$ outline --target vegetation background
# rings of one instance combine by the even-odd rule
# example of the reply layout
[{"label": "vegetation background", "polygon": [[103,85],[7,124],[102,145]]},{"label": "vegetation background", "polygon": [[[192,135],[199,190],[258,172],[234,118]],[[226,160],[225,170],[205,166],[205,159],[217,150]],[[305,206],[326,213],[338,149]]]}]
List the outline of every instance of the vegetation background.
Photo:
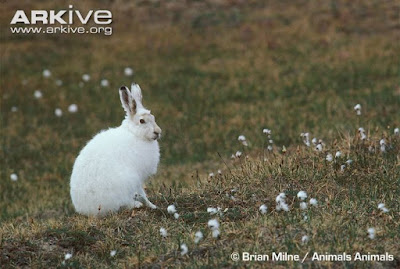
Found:
[{"label": "vegetation background", "polygon": [[[398,268],[400,264],[400,205],[399,136],[394,135],[394,128],[400,126],[399,52],[400,48],[399,4],[395,1],[356,1],[342,0],[320,1],[197,0],[139,1],[116,0],[86,1],[3,1],[0,11],[1,33],[1,100],[0,267],[64,267],[87,268],[127,267],[228,267],[373,268]],[[144,94],[144,104],[151,109],[164,133],[161,143],[162,157],[158,175],[149,182],[147,189],[150,200],[159,206],[159,210],[123,210],[104,219],[89,218],[75,214],[69,196],[69,178],[74,160],[82,147],[99,130],[120,124],[123,117],[117,90],[121,85],[129,85],[133,81],[140,84]],[[66,9],[71,4],[83,13],[91,9],[109,9],[113,15],[113,35],[91,34],[17,35],[10,32],[10,21],[16,10],[49,9]],[[392,254],[396,258],[391,262],[314,262],[307,258],[305,262],[236,262],[229,259],[232,251],[270,254],[274,251],[304,256],[307,252]],[[321,139],[326,143],[321,153],[305,145],[300,135],[303,131]],[[317,200],[319,206],[301,210],[296,195],[302,189]],[[285,191],[290,212],[278,212],[275,208],[275,196]],[[221,235],[218,239],[212,237],[206,222],[212,218],[219,219]],[[167,214],[166,207],[175,203],[180,215],[178,220]],[[193,242],[194,233],[200,229],[205,237],[198,245]],[[342,156],[329,163],[324,157],[341,150]],[[207,207],[221,207],[224,213],[210,216]],[[368,140],[362,141],[357,131],[360,126],[366,129]],[[367,230],[370,226],[376,229],[376,239],[368,238]],[[245,148],[238,140],[238,135],[245,135],[249,145]],[[272,129],[272,143],[262,131],[265,127]],[[68,105],[78,105],[78,113],[68,113]],[[181,243],[187,244],[189,251],[183,256],[180,252]],[[359,102],[363,113],[358,117],[353,108]],[[379,142],[385,138],[387,152],[381,152]],[[376,207],[383,202],[390,212],[384,213]],[[123,75],[126,67],[134,68],[133,76]],[[264,216],[258,209],[262,203],[269,207]],[[169,232],[166,238],[159,236],[161,226]],[[101,87],[101,79],[109,80],[110,87]],[[45,78],[42,74],[45,69],[51,70],[51,77]],[[63,115],[57,118],[54,113],[56,108],[62,109]],[[354,161],[342,171],[341,166],[349,159]],[[237,151],[244,152],[240,158],[230,158]],[[90,74],[90,81],[83,82],[82,74]],[[33,96],[37,89],[44,95],[38,99]],[[14,172],[18,177],[17,182],[9,179]],[[304,235],[309,237],[308,242],[301,242]],[[266,149],[267,144],[273,146],[272,152]],[[72,258],[65,260],[66,253],[72,254]]]}]

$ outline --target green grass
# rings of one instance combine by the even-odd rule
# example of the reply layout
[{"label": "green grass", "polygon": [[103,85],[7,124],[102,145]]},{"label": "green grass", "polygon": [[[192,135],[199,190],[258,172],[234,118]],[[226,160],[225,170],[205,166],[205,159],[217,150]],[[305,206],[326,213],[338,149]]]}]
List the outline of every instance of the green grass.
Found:
[{"label": "green grass", "polygon": [[[218,4],[199,1],[181,1],[125,3],[87,1],[73,6],[81,10],[100,7],[112,10],[114,34],[110,37],[85,35],[15,36],[8,31],[9,22],[16,9],[55,8],[53,1],[44,1],[41,6],[31,3],[24,7],[6,2],[1,12],[2,37],[1,56],[1,132],[0,264],[4,267],[59,267],[88,268],[127,267],[267,267],[328,268],[395,268],[399,267],[400,211],[400,137],[393,134],[394,127],[400,127],[400,115],[398,6],[394,2],[350,1],[309,2],[300,1],[250,1],[245,4],[222,1]],[[121,85],[129,85],[133,80],[142,86],[145,106],[151,109],[164,133],[161,143],[162,156],[159,171],[147,186],[148,197],[161,209],[124,210],[103,219],[89,218],[75,214],[69,195],[69,178],[74,160],[85,143],[99,130],[119,125],[123,117],[117,90]],[[303,256],[308,252],[393,254],[394,262],[310,262],[234,262],[229,258],[232,251],[269,254],[275,251]],[[212,218],[206,211],[209,206],[228,210],[217,217],[221,225],[220,239],[213,239],[206,223]],[[301,132],[310,132],[312,137],[322,138],[326,145],[321,153],[303,145]],[[302,189],[317,200],[318,206],[301,211],[296,195]],[[275,198],[281,191],[286,193],[290,212],[275,211]],[[272,152],[267,151],[268,139],[262,132],[263,128],[271,128],[274,147]],[[177,221],[167,213],[166,206],[176,204],[180,217]],[[339,149],[343,157],[331,163],[324,160],[327,153],[334,154]],[[198,245],[194,244],[194,233],[200,229],[206,237]],[[361,142],[357,130],[360,126],[366,128],[368,141]],[[250,147],[244,147],[236,140],[241,133],[246,136]],[[379,141],[382,137],[387,141],[387,153],[379,152]],[[135,70],[134,78],[124,76],[123,70],[128,65]],[[71,103],[78,104],[79,112],[71,115],[66,110]],[[180,243],[188,244],[189,255],[180,256]],[[362,115],[358,117],[352,107],[359,102],[362,106]],[[368,227],[376,228],[376,239],[368,239]],[[84,73],[91,74],[91,81],[79,86]],[[102,88],[99,81],[105,77],[110,81],[110,87]],[[166,228],[169,234],[164,240],[159,233],[160,226]],[[35,99],[32,94],[37,88],[43,92],[43,98]],[[262,203],[269,207],[265,216],[257,210]],[[53,114],[56,106],[65,112],[60,119]],[[350,158],[354,162],[342,172],[340,166]],[[53,75],[47,80],[42,75],[43,69],[50,69]],[[384,214],[376,206],[383,202],[390,211]],[[222,174],[210,179],[207,174],[222,169]],[[237,150],[243,151],[242,158],[230,159]],[[73,257],[62,265],[65,253],[73,253]],[[309,243],[302,245],[302,235],[309,235]],[[14,172],[20,177],[15,183],[9,179]],[[63,86],[55,86],[56,79],[63,80]],[[111,249],[118,251],[115,257],[110,256]],[[10,112],[13,106],[19,107],[17,112]],[[57,4],[58,9],[67,5]]]}]

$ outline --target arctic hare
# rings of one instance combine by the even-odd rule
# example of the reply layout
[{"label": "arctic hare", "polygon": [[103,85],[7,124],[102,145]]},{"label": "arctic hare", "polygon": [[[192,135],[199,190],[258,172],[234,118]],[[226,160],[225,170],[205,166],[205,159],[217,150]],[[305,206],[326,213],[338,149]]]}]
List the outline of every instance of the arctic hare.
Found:
[{"label": "arctic hare", "polygon": [[124,86],[119,89],[120,100],[126,113],[125,118],[119,127],[101,131],[91,139],[81,151],[74,164],[70,184],[70,192],[73,204],[77,212],[86,215],[94,215],[101,216],[116,211],[123,206],[130,208],[139,207],[143,205],[156,209],[155,205],[149,201],[143,188],[144,181],[150,176],[156,173],[160,155],[158,141],[161,135],[161,129],[156,123],[153,115],[142,104],[142,94],[139,85],[133,83],[130,90]]}]

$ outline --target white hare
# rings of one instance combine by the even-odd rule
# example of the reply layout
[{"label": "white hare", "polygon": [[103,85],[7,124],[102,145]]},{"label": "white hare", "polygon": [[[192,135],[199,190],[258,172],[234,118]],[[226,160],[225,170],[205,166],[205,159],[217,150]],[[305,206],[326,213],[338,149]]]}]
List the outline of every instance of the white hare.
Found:
[{"label": "white hare", "polygon": [[70,192],[73,204],[77,212],[86,215],[94,215],[101,216],[116,211],[123,206],[130,208],[139,207],[143,205],[156,209],[155,205],[149,201],[143,188],[144,181],[150,176],[156,173],[160,157],[158,141],[161,135],[161,130],[150,111],[143,107],[141,90],[138,84],[132,84],[131,91],[123,85],[119,90],[122,106],[127,114],[120,127],[101,131],[91,139],[81,151],[74,164],[70,184]]}]

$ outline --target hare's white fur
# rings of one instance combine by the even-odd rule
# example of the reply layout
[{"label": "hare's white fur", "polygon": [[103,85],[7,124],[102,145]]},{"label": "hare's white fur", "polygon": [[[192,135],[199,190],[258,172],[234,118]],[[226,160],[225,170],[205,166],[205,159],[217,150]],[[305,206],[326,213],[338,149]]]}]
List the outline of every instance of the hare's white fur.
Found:
[{"label": "hare's white fur", "polygon": [[153,115],[143,107],[140,86],[133,84],[130,92],[126,87],[121,87],[120,92],[121,101],[127,115],[119,127],[102,131],[93,137],[81,151],[74,164],[70,184],[70,192],[73,204],[77,212],[86,215],[104,215],[110,212],[114,212],[123,206],[130,208],[138,207],[144,204],[152,209],[157,207],[147,199],[143,186],[144,181],[150,176],[156,173],[160,155],[157,139],[161,135],[161,130],[155,122]]}]

